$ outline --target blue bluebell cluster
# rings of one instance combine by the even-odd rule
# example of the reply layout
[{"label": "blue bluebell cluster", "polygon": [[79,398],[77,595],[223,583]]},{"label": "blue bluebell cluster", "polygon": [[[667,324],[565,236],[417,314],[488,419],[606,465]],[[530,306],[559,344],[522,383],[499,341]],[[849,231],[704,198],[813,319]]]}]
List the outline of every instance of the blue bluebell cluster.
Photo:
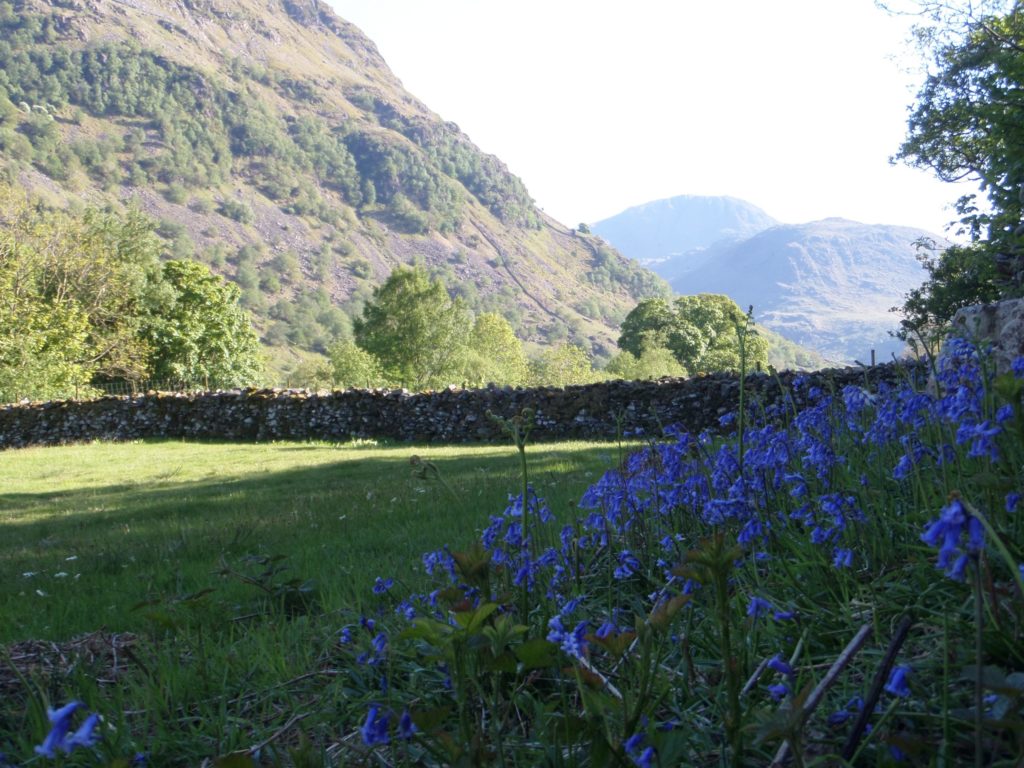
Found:
[{"label": "blue bluebell cluster", "polygon": [[921,536],[922,542],[939,549],[938,567],[945,570],[950,577],[956,580],[962,580],[970,557],[980,552],[985,545],[985,530],[979,519],[966,510],[960,498],[954,497],[941,511],[939,518],[932,522]]},{"label": "blue bluebell cluster", "polygon": [[[366,746],[375,746],[391,743],[390,726],[393,716],[393,712],[373,702],[369,708],[366,719],[360,729],[361,738]],[[399,738],[406,741],[412,739],[418,729],[415,725],[408,710],[404,710],[398,719],[397,725],[395,730]]]},{"label": "blue bluebell cluster", "polygon": [[[802,549],[830,579],[848,582],[878,566],[876,546],[863,534],[872,516],[872,499],[883,493],[900,500],[895,515],[928,507],[919,500],[946,497],[944,470],[968,462],[979,471],[1000,471],[1006,432],[1017,420],[1015,403],[998,403],[987,389],[976,349],[956,339],[937,365],[934,386],[917,381],[870,390],[852,385],[831,393],[797,377],[789,400],[767,408],[752,402],[741,420],[735,413],[721,420],[724,430],[743,429],[743,441],[667,428],[664,440],[651,442],[606,473],[583,494],[575,521],[552,531],[553,514],[532,488],[510,500],[502,514],[490,517],[478,545],[489,560],[491,582],[468,579],[448,548],[423,555],[424,570],[441,578],[471,606],[497,602],[499,615],[524,610],[513,596],[525,590],[532,597],[528,603],[545,622],[542,635],[570,660],[590,665],[631,627],[643,624],[674,597],[683,605],[703,587],[682,565],[710,534],[724,532],[740,546],[730,590],[746,609],[746,625],[755,640],[767,619],[784,635],[786,622],[798,622],[797,595],[768,594],[757,575],[788,554],[782,543],[802,538],[810,545]],[[919,540],[937,551],[937,566],[953,579],[962,579],[969,560],[985,549],[985,529],[954,492],[935,520],[924,526]],[[436,593],[404,598],[395,611],[411,622],[421,615],[456,626],[453,616],[438,607]],[[778,677],[764,691],[777,702],[792,694],[798,673],[777,653],[766,664]],[[643,733],[622,736],[625,753],[635,765],[652,765],[658,752]],[[386,737],[388,713],[374,705],[363,729],[366,743]],[[900,699],[911,697],[908,666],[895,669],[884,690]],[[1014,475],[1015,489],[998,498],[1007,515],[1018,509],[1024,490]],[[828,719],[837,728],[864,706],[857,696]],[[904,542],[922,528],[921,516],[899,521]],[[393,581],[378,577],[373,592],[387,599]],[[386,638],[381,650],[366,649],[364,663],[372,664],[386,652]],[[1013,373],[1024,380],[1024,358],[1014,364]],[[529,612],[516,620],[529,623]]]},{"label": "blue bluebell cluster", "polygon": [[627,739],[623,745],[625,751],[632,763],[640,768],[647,768],[656,765],[657,753],[654,747],[649,745],[645,747],[646,737],[643,733],[637,733]]},{"label": "blue bluebell cluster", "polygon": [[88,715],[78,728],[72,732],[71,730],[75,713],[84,707],[83,702],[73,701],[57,709],[48,708],[47,714],[51,728],[41,744],[35,747],[35,754],[51,759],[57,758],[59,753],[69,754],[79,747],[88,748],[99,742],[99,735],[96,730],[101,718],[95,713]]}]

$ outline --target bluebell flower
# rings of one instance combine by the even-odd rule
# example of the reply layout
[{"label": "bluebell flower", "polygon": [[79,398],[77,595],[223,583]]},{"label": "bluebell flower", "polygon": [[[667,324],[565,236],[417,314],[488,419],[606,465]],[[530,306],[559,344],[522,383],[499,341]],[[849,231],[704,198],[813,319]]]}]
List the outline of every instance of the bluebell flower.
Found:
[{"label": "bluebell flower", "polygon": [[1007,494],[1005,498],[1005,508],[1008,513],[1014,512],[1020,503],[1022,497],[1019,492],[1014,491]]},{"label": "bluebell flower", "polygon": [[836,568],[850,568],[853,564],[853,551],[850,549],[840,548],[836,548],[834,553],[833,562],[833,566]]},{"label": "bluebell flower", "polygon": [[772,611],[772,607],[771,603],[764,599],[754,595],[749,602],[746,614],[749,617],[757,618],[767,613]]},{"label": "bluebell flower", "polygon": [[532,589],[534,582],[532,575],[531,563],[528,557],[525,562],[519,567],[513,580],[513,585],[517,587],[522,587],[525,585],[528,589]]},{"label": "bluebell flower", "polygon": [[[970,435],[971,445],[967,455],[972,458],[988,457],[991,461],[997,461],[999,457],[999,452],[994,438],[1001,433],[1002,428],[998,426],[990,426],[990,422],[985,421],[980,424],[974,425],[971,429]],[[958,429],[958,441],[960,433]]]},{"label": "bluebell flower", "polygon": [[412,603],[408,600],[402,600],[395,609],[396,614],[400,615],[407,620],[413,620],[416,616],[416,610]]},{"label": "bluebell flower", "polygon": [[410,714],[408,710],[404,710],[399,720],[398,727],[398,733],[400,737],[405,740],[411,739],[418,729],[413,722]]},{"label": "bluebell flower", "polygon": [[830,714],[827,719],[827,724],[831,727],[837,727],[848,721],[855,713],[845,710],[840,710]]},{"label": "bluebell flower", "polygon": [[980,521],[968,513],[959,498],[954,497],[947,506],[942,509],[938,519],[930,523],[920,538],[925,543],[939,549],[938,567],[951,573],[951,566],[958,555],[962,553],[960,540],[965,532],[967,536],[966,554],[978,553],[984,546],[984,528]]},{"label": "bluebell flower", "polygon": [[648,768],[653,765],[656,759],[656,752],[653,747],[649,746],[640,750],[646,739],[644,733],[636,733],[624,742],[624,748],[626,752],[633,764],[642,768]]},{"label": "bluebell flower", "polygon": [[564,652],[577,658],[582,658],[586,650],[587,645],[585,637],[588,622],[580,621],[572,631],[568,631],[562,623],[560,616],[556,615],[549,622],[549,632],[547,636],[548,641],[558,644]]},{"label": "bluebell flower", "polygon": [[360,731],[364,745],[373,746],[380,744],[385,744],[389,743],[388,728],[390,713],[382,712],[380,707],[372,703],[369,708],[367,718]]},{"label": "bluebell flower", "polygon": [[884,688],[884,691],[895,697],[908,697],[911,693],[907,680],[907,678],[911,671],[909,666],[901,665],[894,668]]},{"label": "bluebell flower", "polygon": [[346,626],[341,629],[339,639],[339,643],[343,645],[347,645],[353,642],[352,630],[350,626]]},{"label": "bluebell flower", "polygon": [[768,691],[772,699],[777,702],[784,698],[790,691],[789,687],[783,683],[779,683],[768,686]]},{"label": "bluebell flower", "polygon": [[646,738],[643,733],[636,733],[627,739],[624,743],[624,748],[627,753],[633,753],[639,751],[643,744]]},{"label": "bluebell flower", "polygon": [[909,476],[913,470],[914,465],[910,455],[904,454],[899,460],[893,470],[892,474],[894,479],[898,480],[902,480]]},{"label": "bluebell flower", "polygon": [[456,570],[454,560],[446,548],[432,552],[426,553],[422,556],[422,560],[425,570],[428,575],[433,575],[436,571],[441,570],[447,573],[450,579],[454,581],[456,578]]},{"label": "bluebell flower", "polygon": [[67,740],[66,752],[70,752],[78,746],[94,746],[99,739],[99,735],[96,731],[96,726],[99,725],[99,715],[92,713]]},{"label": "bluebell flower", "polygon": [[1015,377],[1019,379],[1024,379],[1024,355],[1014,360],[1011,365],[1011,369]]},{"label": "bluebell flower", "polygon": [[622,550],[618,556],[618,565],[613,571],[614,578],[621,580],[627,578],[640,569],[641,565],[639,560],[632,554],[630,550]]},{"label": "bluebell flower", "polygon": [[583,596],[577,596],[570,599],[560,608],[559,613],[562,616],[567,616],[576,610],[583,602]]},{"label": "bluebell flower", "polygon": [[649,746],[638,756],[632,758],[634,763],[639,768],[649,768],[655,764],[656,752],[653,747]]},{"label": "bluebell flower", "polygon": [[603,639],[607,637],[612,633],[616,631],[616,625],[611,620],[607,620],[598,627],[594,635],[599,639]]},{"label": "bluebell flower", "polygon": [[961,554],[954,562],[952,566],[948,571],[948,576],[955,581],[962,582],[965,580],[965,574],[967,566],[969,563],[969,556],[965,554]]},{"label": "bluebell flower", "polygon": [[51,724],[51,730],[44,739],[43,743],[34,748],[35,753],[50,759],[56,758],[57,749],[69,755],[76,746],[88,747],[94,745],[99,738],[94,733],[95,728],[99,721],[99,716],[95,714],[90,715],[78,730],[69,736],[74,713],[84,705],[78,701],[73,701],[56,710],[48,708],[47,713],[48,720]]},{"label": "bluebell flower", "polygon": [[874,402],[874,396],[863,389],[854,385],[848,385],[843,389],[842,394],[844,403],[848,416],[852,418],[859,415]]},{"label": "bluebell flower", "polygon": [[558,553],[554,548],[548,547],[536,561],[536,565],[540,566],[549,567],[556,565],[558,561]]},{"label": "bluebell flower", "polygon": [[741,530],[737,538],[739,544],[744,547],[748,547],[757,540],[767,538],[770,526],[758,519],[752,517],[744,526]]},{"label": "bluebell flower", "polygon": [[780,674],[790,677],[794,677],[794,670],[787,662],[783,660],[781,653],[777,653],[767,662],[767,667]]},{"label": "bluebell flower", "polygon": [[996,411],[996,420],[998,424],[1002,424],[1014,417],[1014,410],[1012,404],[1004,404]]},{"label": "bluebell flower", "polygon": [[394,582],[393,578],[384,579],[378,576],[376,577],[374,585],[372,589],[373,593],[380,595],[389,591],[393,586]]},{"label": "bluebell flower", "polygon": [[860,696],[854,696],[848,701],[843,710],[833,713],[828,717],[827,721],[830,726],[835,727],[841,725],[856,714],[863,710],[864,702]]}]

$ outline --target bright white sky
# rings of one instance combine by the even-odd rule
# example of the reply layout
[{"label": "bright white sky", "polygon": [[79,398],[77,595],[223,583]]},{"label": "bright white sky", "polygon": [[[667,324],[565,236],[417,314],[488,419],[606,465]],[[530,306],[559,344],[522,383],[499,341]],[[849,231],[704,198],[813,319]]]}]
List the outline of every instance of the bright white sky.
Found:
[{"label": "bright white sky", "polygon": [[906,114],[922,75],[906,72],[919,61],[906,42],[908,22],[877,9],[871,0],[511,0],[329,0],[339,14],[369,35],[408,90],[444,119],[456,122],[482,150],[499,156],[525,183],[540,207],[567,225],[600,220],[631,206],[679,194],[732,195],[758,205],[780,220],[797,223],[836,215],[865,222],[918,226],[940,233],[954,214],[949,206],[967,189],[937,182],[928,173],[888,163],[906,133]]}]

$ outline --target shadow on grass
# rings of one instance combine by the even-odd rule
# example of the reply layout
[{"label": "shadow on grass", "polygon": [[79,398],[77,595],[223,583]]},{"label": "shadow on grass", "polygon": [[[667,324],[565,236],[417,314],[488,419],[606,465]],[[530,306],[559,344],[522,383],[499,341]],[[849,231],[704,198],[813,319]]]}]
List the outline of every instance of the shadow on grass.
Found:
[{"label": "shadow on grass", "polygon": [[[218,571],[223,563],[241,571],[247,555],[284,555],[290,573],[320,583],[327,608],[357,606],[371,590],[375,576],[394,576],[413,586],[424,582],[420,556],[447,544],[457,549],[467,545],[521,486],[518,458],[512,448],[451,451],[443,448],[402,446],[394,448],[348,448],[323,464],[246,473],[243,466],[205,467],[216,474],[196,480],[161,479],[150,483],[116,483],[49,492],[5,493],[0,504],[8,516],[0,549],[0,613],[10,618],[0,630],[0,641],[34,637],[68,637],[104,626],[117,630],[140,629],[140,619],[131,609],[140,602],[224,586]],[[538,445],[528,452],[531,482],[558,517],[568,517],[583,491],[614,461],[615,446]],[[332,451],[330,447],[279,444],[274,451]],[[225,592],[225,611],[230,600],[240,600],[238,588]],[[411,466],[410,457],[415,454],[430,466]],[[157,462],[161,446],[145,444]]]}]

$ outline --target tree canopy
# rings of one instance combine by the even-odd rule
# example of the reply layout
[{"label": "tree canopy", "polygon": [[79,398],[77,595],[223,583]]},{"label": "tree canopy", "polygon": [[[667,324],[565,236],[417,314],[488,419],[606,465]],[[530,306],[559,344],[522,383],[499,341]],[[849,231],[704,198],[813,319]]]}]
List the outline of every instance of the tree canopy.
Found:
[{"label": "tree canopy", "polygon": [[47,210],[18,191],[0,187],[0,400],[65,397],[88,392],[91,385],[113,380],[132,381],[165,377],[190,386],[253,383],[261,366],[257,341],[246,314],[237,307],[238,292],[210,274],[204,266],[191,262],[160,262],[161,243],[148,219],[134,210],[123,214],[90,210],[79,216]]},{"label": "tree canopy", "polygon": [[151,374],[154,378],[207,387],[237,387],[253,383],[260,375],[262,368],[259,344],[247,312],[238,305],[240,294],[238,287],[213,274],[205,265],[191,261],[167,261],[163,266],[163,277],[170,290],[168,300],[154,308],[146,323],[145,337],[152,345]]},{"label": "tree canopy", "polygon": [[466,378],[471,383],[478,384],[497,383],[514,386],[527,384],[529,377],[529,365],[521,342],[516,336],[510,323],[498,313],[485,313],[476,318],[468,340],[468,354],[466,362]]},{"label": "tree canopy", "polygon": [[669,350],[681,369],[690,375],[725,370],[739,370],[742,365],[740,335],[744,333],[746,365],[750,370],[767,365],[767,343],[763,337],[748,331],[749,318],[730,297],[716,294],[699,294],[678,297],[671,303],[662,299],[650,299],[640,302],[623,321],[618,347],[638,359],[654,360],[652,353],[660,349]]},{"label": "tree canopy", "polygon": [[545,350],[531,362],[531,385],[536,386],[565,387],[571,385],[591,383],[602,376],[594,372],[590,354],[581,346],[574,344],[562,344]]},{"label": "tree canopy", "polygon": [[442,281],[431,280],[421,267],[397,267],[386,281],[375,289],[371,298],[364,307],[362,317],[354,321],[355,340],[359,347],[371,354],[380,362],[384,375],[390,382],[416,389],[436,388],[460,382],[462,378],[467,337],[471,326],[469,315],[460,299],[451,299]]},{"label": "tree canopy", "polygon": [[1024,295],[1024,69],[1024,5],[1020,2],[981,2],[967,7],[928,1],[919,3],[921,10],[935,25],[917,30],[930,59],[930,71],[911,108],[907,136],[896,156],[914,166],[930,169],[943,181],[977,181],[986,200],[979,200],[977,191],[966,192],[957,202],[959,233],[970,237],[970,244],[954,246],[939,254],[929,253],[921,258],[930,276],[922,288],[910,293],[904,306],[901,337],[921,336],[934,326],[944,324],[961,306],[1002,297]]}]

